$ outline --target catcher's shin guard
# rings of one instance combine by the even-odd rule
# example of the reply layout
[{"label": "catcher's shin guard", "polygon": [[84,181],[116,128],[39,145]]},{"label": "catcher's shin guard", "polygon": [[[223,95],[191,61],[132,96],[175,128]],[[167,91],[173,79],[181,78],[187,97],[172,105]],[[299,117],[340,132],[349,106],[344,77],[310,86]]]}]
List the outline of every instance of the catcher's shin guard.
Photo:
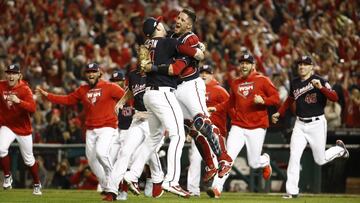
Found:
[{"label": "catcher's shin guard", "polygon": [[198,150],[202,158],[206,164],[208,168],[215,168],[211,153],[211,149],[208,142],[204,136],[197,131],[195,130],[190,130],[190,131],[189,135],[194,139],[196,147]]},{"label": "catcher's shin guard", "polygon": [[194,117],[194,121],[193,124],[196,130],[197,130],[203,135],[206,137],[209,143],[211,148],[216,156],[219,157],[221,154],[221,150],[218,138],[218,136],[214,131],[214,126],[209,118],[202,114],[198,114]]},{"label": "catcher's shin guard", "polygon": [[222,153],[227,153],[225,141],[225,138],[221,133],[219,129],[220,128],[218,128],[214,125],[213,124],[214,129],[213,130],[215,134],[218,138],[220,147]]}]

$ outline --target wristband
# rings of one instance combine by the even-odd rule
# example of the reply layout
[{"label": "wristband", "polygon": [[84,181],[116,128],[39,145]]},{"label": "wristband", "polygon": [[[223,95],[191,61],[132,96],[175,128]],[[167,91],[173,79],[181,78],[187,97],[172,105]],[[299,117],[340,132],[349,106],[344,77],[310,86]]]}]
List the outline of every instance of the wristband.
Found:
[{"label": "wristband", "polygon": [[151,68],[151,72],[158,72],[158,66],[153,64]]},{"label": "wristband", "polygon": [[161,64],[159,65],[158,66],[158,72],[163,74],[168,75],[169,73],[169,66],[171,65],[167,64]]}]

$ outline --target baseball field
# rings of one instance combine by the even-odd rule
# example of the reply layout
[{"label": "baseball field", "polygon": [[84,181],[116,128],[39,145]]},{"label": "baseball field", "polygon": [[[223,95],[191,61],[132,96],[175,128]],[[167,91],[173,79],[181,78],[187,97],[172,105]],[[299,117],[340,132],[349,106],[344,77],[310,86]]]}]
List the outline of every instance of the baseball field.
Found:
[{"label": "baseball field", "polygon": [[[221,199],[209,199],[206,194],[202,192],[201,197],[193,197],[189,199],[181,198],[169,193],[165,193],[160,199],[155,199],[142,196],[136,196],[129,194],[128,200],[124,202],[137,202],[146,203],[150,202],[167,203],[188,202],[201,203],[261,203],[293,202],[311,203],[360,203],[360,195],[347,195],[321,194],[317,195],[309,194],[304,194],[296,199],[282,199],[280,194],[270,193],[272,194],[246,193],[223,193]],[[43,196],[36,196],[32,195],[32,190],[28,189],[15,189],[7,191],[0,190],[0,202],[9,203],[18,202],[16,203],[22,202],[31,203],[29,202],[44,203],[48,202],[50,203],[81,202],[101,202],[101,195],[94,191],[63,190],[59,190],[43,189]]]}]

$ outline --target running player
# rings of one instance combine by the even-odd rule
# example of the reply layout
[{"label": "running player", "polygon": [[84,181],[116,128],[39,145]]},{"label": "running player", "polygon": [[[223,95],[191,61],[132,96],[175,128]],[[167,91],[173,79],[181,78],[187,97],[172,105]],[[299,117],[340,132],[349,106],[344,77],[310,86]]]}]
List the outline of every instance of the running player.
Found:
[{"label": "running player", "polygon": [[338,157],[349,158],[349,153],[341,139],[336,141],[336,146],[332,147],[325,151],[326,140],[327,136],[327,122],[324,115],[324,110],[328,98],[331,101],[336,102],[338,99],[336,92],[332,90],[330,84],[322,78],[314,73],[314,61],[308,56],[303,56],[297,61],[298,69],[298,73],[299,77],[294,79],[291,83],[289,96],[280,108],[278,112],[272,115],[272,122],[277,123],[279,116],[283,116],[287,108],[294,102],[296,106],[296,114],[297,118],[295,124],[292,134],[290,144],[290,158],[287,170],[286,193],[282,198],[294,198],[298,197],[299,191],[298,182],[299,184],[300,166],[300,162],[302,154],[308,142],[312,150],[314,159],[317,164],[322,165],[327,163]]},{"label": "running player", "polygon": [[[128,88],[123,98],[116,104],[115,110],[124,109],[124,105],[128,100],[133,98],[133,105],[135,109],[135,113],[133,117],[133,121],[128,129],[126,134],[122,134],[123,137],[121,147],[116,160],[113,171],[109,177],[107,190],[108,194],[103,200],[112,201],[116,199],[117,191],[117,187],[122,180],[129,165],[131,165],[131,158],[134,157],[133,153],[141,149],[141,145],[145,145],[144,141],[150,134],[149,129],[148,116],[143,100],[143,96],[145,92],[146,80],[146,75],[142,74],[136,69],[131,69],[128,74],[128,81],[129,83]],[[161,186],[164,176],[158,155],[155,150],[150,156],[149,163],[153,185],[152,188],[152,196],[156,198],[160,197],[163,193]],[[140,195],[140,190],[136,180],[130,183],[130,188],[135,195]],[[115,74],[119,75],[122,73],[115,72]],[[121,193],[119,193],[117,199],[119,199]],[[159,129],[160,133],[164,129]],[[120,116],[121,111],[119,113]],[[124,79],[125,81],[125,74]]]},{"label": "running player", "polygon": [[34,157],[33,152],[32,127],[30,118],[31,114],[35,112],[36,108],[36,105],[33,99],[33,95],[31,90],[26,82],[22,80],[22,75],[20,70],[20,66],[16,64],[11,64],[5,71],[5,75],[6,81],[0,81],[0,115],[0,164],[4,174],[3,189],[11,189],[13,180],[10,171],[10,158],[8,152],[11,143],[16,139],[19,144],[20,151],[25,164],[30,168],[30,172],[33,178],[33,195],[42,195],[38,171],[39,167]]},{"label": "running player", "polygon": [[57,95],[47,92],[41,88],[37,88],[36,93],[54,103],[66,105],[74,105],[80,102],[84,105],[84,110],[86,117],[85,123],[86,127],[86,155],[91,169],[97,177],[102,188],[106,190],[107,182],[106,184],[107,178],[111,173],[113,166],[109,152],[114,141],[118,135],[117,123],[118,121],[114,109],[117,101],[123,96],[124,92],[122,88],[115,84],[102,80],[99,64],[91,63],[86,66],[86,72],[85,74],[88,84],[81,86],[73,92],[68,95]]},{"label": "running player", "polygon": [[[228,152],[232,159],[236,159],[236,158],[243,147],[246,144],[248,162],[251,168],[263,168],[263,177],[265,180],[269,180],[272,172],[269,155],[265,153],[261,155],[262,148],[266,133],[266,129],[269,127],[269,123],[267,109],[268,106],[279,105],[280,101],[278,92],[275,86],[273,85],[268,77],[262,75],[255,70],[255,61],[252,55],[248,54],[245,54],[240,57],[239,62],[241,77],[233,81],[230,86],[231,92],[229,100],[213,107],[208,108],[212,111],[230,112],[231,122],[231,128],[228,136],[227,143]],[[207,194],[211,197],[219,198],[223,189],[223,185],[228,176],[222,179],[215,177],[212,187],[208,189]]]}]

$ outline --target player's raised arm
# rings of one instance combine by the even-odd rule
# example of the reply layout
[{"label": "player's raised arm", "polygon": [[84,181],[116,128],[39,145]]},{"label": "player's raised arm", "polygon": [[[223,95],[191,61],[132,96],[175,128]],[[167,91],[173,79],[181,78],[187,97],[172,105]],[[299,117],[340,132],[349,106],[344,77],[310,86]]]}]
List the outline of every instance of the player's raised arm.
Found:
[{"label": "player's raised arm", "polygon": [[76,91],[68,95],[58,95],[50,93],[46,91],[39,87],[36,89],[36,93],[44,98],[45,98],[54,103],[66,105],[73,105],[77,103],[80,99],[79,91]]},{"label": "player's raised arm", "polygon": [[119,112],[119,109],[122,109],[123,107],[129,99],[133,98],[133,94],[131,90],[129,89],[127,89],[125,93],[117,103],[115,106],[115,111],[118,116]]}]

